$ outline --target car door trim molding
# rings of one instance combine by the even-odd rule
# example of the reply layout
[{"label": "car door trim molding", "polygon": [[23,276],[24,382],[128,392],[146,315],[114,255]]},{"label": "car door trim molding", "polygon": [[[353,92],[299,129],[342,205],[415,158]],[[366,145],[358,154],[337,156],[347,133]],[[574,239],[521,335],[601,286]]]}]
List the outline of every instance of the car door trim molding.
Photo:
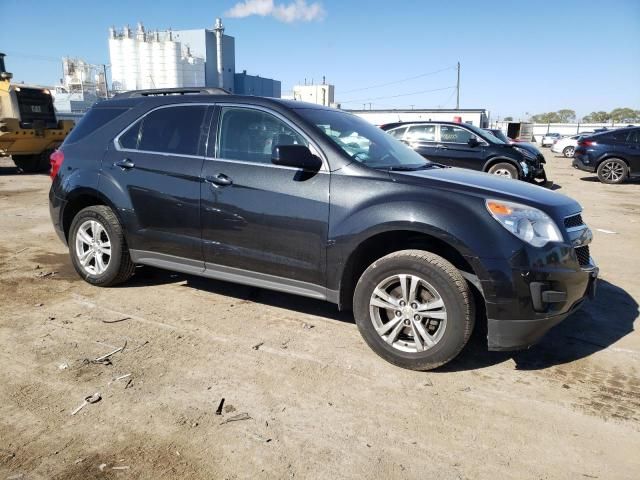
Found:
[{"label": "car door trim molding", "polygon": [[337,304],[338,295],[335,291],[327,290],[324,286],[252,271],[166,254],[142,250],[129,249],[131,260],[136,263],[204,277],[272,290],[328,301]]}]

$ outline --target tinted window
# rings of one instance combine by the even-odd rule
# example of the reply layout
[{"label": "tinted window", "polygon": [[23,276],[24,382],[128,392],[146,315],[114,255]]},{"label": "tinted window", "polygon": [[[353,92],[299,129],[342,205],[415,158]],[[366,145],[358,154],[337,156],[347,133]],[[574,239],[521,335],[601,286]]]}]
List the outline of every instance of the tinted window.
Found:
[{"label": "tinted window", "polygon": [[304,138],[291,129],[288,125],[273,115],[261,111],[243,108],[223,108],[219,130],[218,157],[221,158],[250,161],[260,163],[271,163],[272,151],[275,146],[282,145],[308,145]]},{"label": "tinted window", "polygon": [[77,125],[73,129],[64,142],[70,144],[76,142],[85,137],[104,125],[110,122],[127,111],[127,108],[92,108],[82,117]]},{"label": "tinted window", "polygon": [[440,130],[440,136],[442,142],[451,143],[467,143],[470,139],[476,137],[472,133],[465,129],[459,127],[447,125],[441,125]]},{"label": "tinted window", "polygon": [[436,129],[435,125],[417,125],[409,127],[407,135],[407,141],[435,141],[435,133]]},{"label": "tinted window", "polygon": [[119,143],[122,148],[131,149],[138,149],[138,144],[140,128],[142,122],[141,120],[137,122],[123,134],[119,137]]},{"label": "tinted window", "polygon": [[640,130],[633,130],[628,133],[627,140],[628,143],[639,144],[640,144]]},{"label": "tinted window", "polygon": [[406,131],[407,129],[407,127],[401,127],[399,128],[393,129],[388,132],[391,135],[395,138],[401,139]]},{"label": "tinted window", "polygon": [[139,150],[157,152],[190,155],[197,155],[202,123],[206,112],[206,106],[198,105],[191,106],[181,106],[161,108],[150,113],[143,119],[141,136],[139,142]]}]

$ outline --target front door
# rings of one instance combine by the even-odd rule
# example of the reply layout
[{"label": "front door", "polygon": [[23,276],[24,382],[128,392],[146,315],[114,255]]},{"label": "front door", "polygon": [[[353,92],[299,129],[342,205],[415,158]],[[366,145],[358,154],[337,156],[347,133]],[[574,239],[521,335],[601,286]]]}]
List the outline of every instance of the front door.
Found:
[{"label": "front door", "polygon": [[203,128],[208,107],[204,105],[177,105],[163,107],[152,111],[139,120],[121,134],[107,153],[103,165],[103,178],[100,183],[102,190],[117,189],[126,194],[129,205],[119,212],[127,227],[127,239],[134,255],[146,257],[149,252],[197,261],[203,267],[202,259],[200,213],[200,177],[204,159],[203,140],[206,133]]},{"label": "front door", "polygon": [[206,268],[227,274],[232,278],[260,275],[261,280],[278,282],[285,279],[306,284],[325,286],[325,255],[329,210],[329,172],[324,168],[318,172],[307,172],[294,168],[271,164],[272,149],[277,145],[294,144],[309,145],[309,140],[281,115],[266,110],[239,106],[223,106],[216,113],[209,139],[209,152],[203,166],[202,203],[202,234]]},{"label": "front door", "polygon": [[474,146],[469,145],[469,140],[477,137],[474,133],[461,126],[449,125],[440,125],[440,140],[438,143],[438,158],[441,159],[441,163],[451,166],[476,170],[482,170],[484,163],[483,141],[480,138],[478,144]]}]

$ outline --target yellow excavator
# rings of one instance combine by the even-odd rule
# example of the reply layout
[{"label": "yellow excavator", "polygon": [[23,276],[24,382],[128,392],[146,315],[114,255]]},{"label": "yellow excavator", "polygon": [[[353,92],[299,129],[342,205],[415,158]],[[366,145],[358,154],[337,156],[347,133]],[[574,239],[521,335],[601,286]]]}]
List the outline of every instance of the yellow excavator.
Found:
[{"label": "yellow excavator", "polygon": [[29,173],[46,171],[50,168],[49,157],[50,153],[58,147],[74,126],[74,122],[70,120],[57,121],[52,95],[48,89],[11,83],[12,74],[6,71],[4,59],[5,55],[0,52],[0,157],[11,156],[15,164],[22,172]]}]

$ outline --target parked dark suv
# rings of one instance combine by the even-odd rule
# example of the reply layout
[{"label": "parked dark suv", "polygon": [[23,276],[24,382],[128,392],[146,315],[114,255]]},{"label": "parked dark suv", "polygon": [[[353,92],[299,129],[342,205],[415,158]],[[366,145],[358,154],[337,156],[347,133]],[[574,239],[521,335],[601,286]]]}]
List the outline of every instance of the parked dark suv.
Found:
[{"label": "parked dark suv", "polygon": [[411,122],[402,124],[394,123],[391,127],[383,125],[381,128],[397,139],[408,145],[425,158],[441,164],[486,172],[510,178],[546,184],[547,180],[544,168],[545,158],[540,152],[534,153],[528,148],[506,142],[487,131],[468,124],[449,122]]},{"label": "parked dark suv", "polygon": [[640,176],[640,127],[627,127],[591,135],[580,139],[574,154],[573,166],[581,170],[597,173],[598,178],[602,183],[615,184],[624,182],[627,178]]},{"label": "parked dark suv", "polygon": [[68,244],[71,260],[78,274],[92,285],[109,286],[126,281],[141,264],[332,301],[341,309],[353,309],[355,320],[366,342],[384,359],[408,369],[431,369],[455,358],[468,340],[480,310],[488,316],[488,345],[491,350],[520,349],[534,344],[547,330],[574,311],[594,289],[597,270],[588,252],[592,234],[582,220],[580,204],[567,197],[522,182],[433,164],[378,128],[357,117],[342,111],[293,101],[207,92],[181,95],[153,95],[148,92],[133,92],[96,104],[52,157],[51,218],[61,239]]}]

